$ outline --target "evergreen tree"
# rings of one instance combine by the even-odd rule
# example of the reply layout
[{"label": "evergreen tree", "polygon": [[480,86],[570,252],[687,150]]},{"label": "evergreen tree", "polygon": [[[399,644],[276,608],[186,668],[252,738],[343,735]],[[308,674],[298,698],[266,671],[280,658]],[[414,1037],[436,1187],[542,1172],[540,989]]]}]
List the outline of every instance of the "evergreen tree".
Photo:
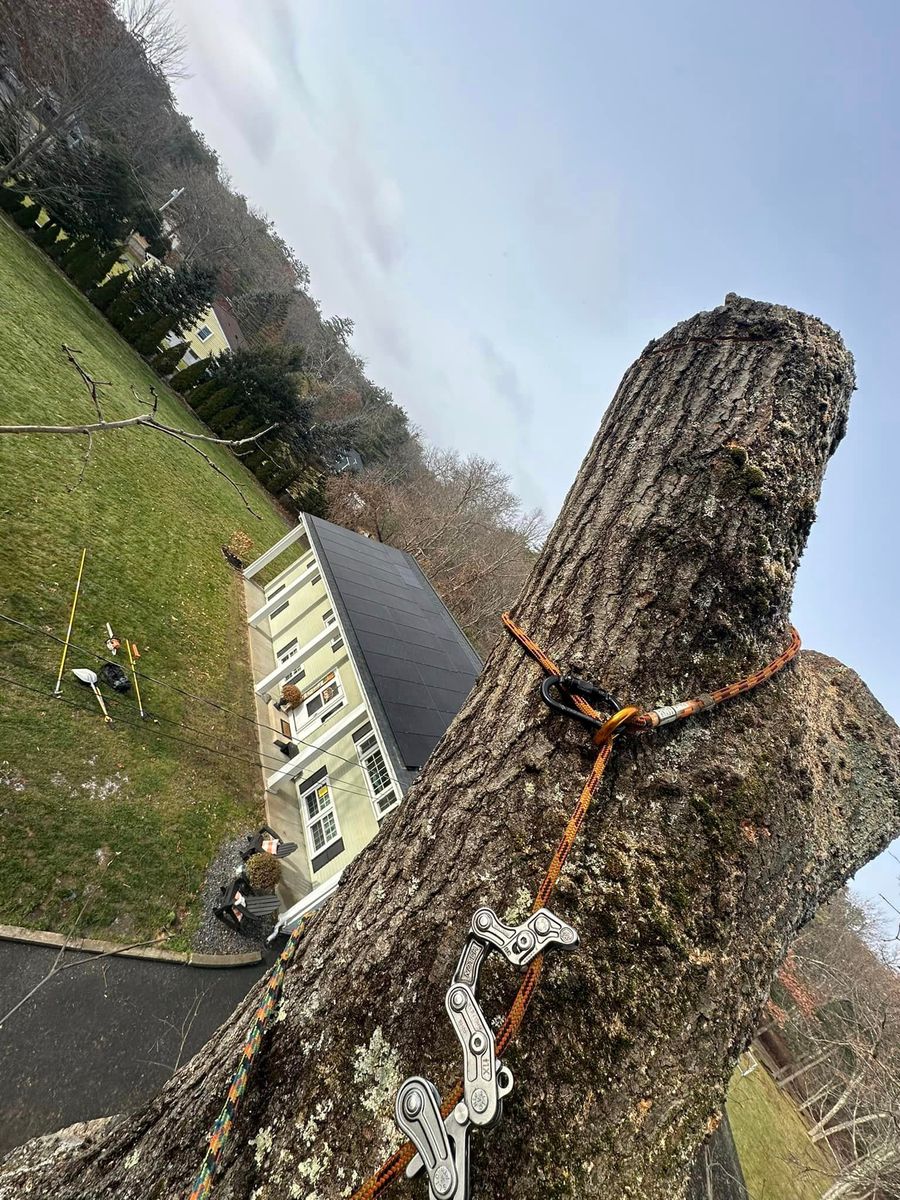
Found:
[{"label": "evergreen tree", "polygon": [[320,473],[312,484],[301,491],[297,498],[297,502],[300,509],[315,516],[328,517],[328,499],[325,488],[327,477],[324,473]]},{"label": "evergreen tree", "polygon": [[236,424],[229,434],[233,438],[238,439],[247,437],[258,431],[261,428],[258,422],[254,418],[245,416],[243,420]]},{"label": "evergreen tree", "polygon": [[174,344],[155,356],[150,362],[150,366],[159,374],[165,377],[171,375],[189,347],[187,342],[182,341]]},{"label": "evergreen tree", "polygon": [[177,372],[171,381],[171,385],[174,390],[183,394],[190,390],[193,386],[204,378],[211,364],[209,359],[200,359],[199,361]]},{"label": "evergreen tree", "polygon": [[135,312],[127,322],[119,325],[122,336],[131,344],[135,346],[154,328],[161,319],[160,313],[152,309],[145,312]]},{"label": "evergreen tree", "polygon": [[129,273],[126,269],[112,275],[103,283],[93,288],[88,294],[89,299],[101,312],[105,312],[121,294],[128,284]]},{"label": "evergreen tree", "polygon": [[68,273],[68,269],[95,247],[88,237],[80,237],[68,240],[58,261],[64,270]]},{"label": "evergreen tree", "polygon": [[81,290],[88,292],[107,276],[112,267],[119,261],[121,247],[117,246],[106,250],[95,248],[92,253],[86,256],[83,262],[77,269],[69,272],[74,281]]},{"label": "evergreen tree", "polygon": [[200,384],[185,394],[185,398],[187,402],[192,408],[196,410],[212,395],[217,391],[222,389],[222,385],[215,377]]},{"label": "evergreen tree", "polygon": [[296,468],[283,468],[277,471],[266,481],[265,486],[273,495],[277,496],[284,492],[297,478],[298,473]]},{"label": "evergreen tree", "polygon": [[[211,424],[211,419],[221,412],[227,412],[237,390],[232,386],[220,387],[196,410],[198,416],[203,420]],[[235,408],[235,412],[240,411]]]},{"label": "evergreen tree", "polygon": [[146,333],[135,341],[135,346],[140,353],[146,356],[151,356],[157,353],[166,336],[170,332],[172,324],[171,318],[167,316],[162,316],[148,329]]},{"label": "evergreen tree", "polygon": [[210,305],[215,291],[215,274],[203,265],[188,263],[173,269],[162,267],[142,269],[134,275],[133,286],[135,290],[137,308],[141,314],[153,311],[160,316],[166,314],[172,318],[171,329],[180,334],[190,328]]},{"label": "evergreen tree", "polygon": [[242,417],[242,410],[240,406],[232,404],[211,414],[207,421],[215,431],[224,437],[231,437],[230,428],[239,422]]},{"label": "evergreen tree", "polygon": [[310,429],[312,408],[310,400],[301,393],[302,373],[307,361],[306,351],[302,348],[278,346],[223,354],[218,359],[219,373],[223,382],[237,385],[245,416],[252,417],[258,428],[274,423],[279,423],[279,440],[298,458],[308,453],[311,445]]},{"label": "evergreen tree", "polygon": [[28,205],[23,203],[11,214],[14,221],[21,229],[28,231],[34,226],[38,214],[40,210],[38,206],[33,204]]},{"label": "evergreen tree", "polygon": [[0,210],[4,211],[12,215],[16,214],[22,205],[23,198],[21,193],[15,189],[4,185],[0,185]]},{"label": "evergreen tree", "polygon": [[60,227],[56,222],[51,219],[46,222],[35,236],[35,244],[47,252],[55,244],[60,232]]},{"label": "evergreen tree", "polygon": [[154,269],[151,265],[146,264],[128,274],[127,284],[116,298],[106,309],[107,318],[116,328],[121,330],[135,317],[145,310],[140,307],[142,283]]},{"label": "evergreen tree", "polygon": [[58,264],[60,264],[64,256],[68,253],[72,246],[72,239],[66,236],[60,236],[56,241],[46,248],[46,253],[49,258]]}]

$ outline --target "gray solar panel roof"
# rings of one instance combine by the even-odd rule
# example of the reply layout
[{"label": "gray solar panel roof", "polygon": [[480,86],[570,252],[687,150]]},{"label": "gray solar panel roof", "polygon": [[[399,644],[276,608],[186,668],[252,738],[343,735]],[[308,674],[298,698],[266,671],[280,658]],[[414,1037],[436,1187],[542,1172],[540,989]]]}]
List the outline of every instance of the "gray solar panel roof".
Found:
[{"label": "gray solar panel roof", "polygon": [[308,514],[306,520],[322,567],[330,587],[365,686],[379,718],[383,716],[404,768],[412,772],[421,767],[461,706],[481,670],[483,664],[413,558],[406,553]]}]

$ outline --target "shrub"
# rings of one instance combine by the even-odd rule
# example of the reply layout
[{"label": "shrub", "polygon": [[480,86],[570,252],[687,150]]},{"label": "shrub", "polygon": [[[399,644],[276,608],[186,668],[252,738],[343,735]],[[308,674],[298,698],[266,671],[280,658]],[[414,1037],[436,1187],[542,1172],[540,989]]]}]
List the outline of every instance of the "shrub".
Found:
[{"label": "shrub", "polygon": [[22,194],[13,188],[0,185],[0,209],[14,215],[22,205]]},{"label": "shrub", "polygon": [[303,693],[296,685],[288,683],[282,687],[282,699],[285,705],[290,709],[298,707],[303,700]]},{"label": "shrub", "polygon": [[195,383],[202,381],[209,367],[209,359],[201,359],[176,373],[172,380],[171,385],[175,391],[183,394],[192,388]]},{"label": "shrub", "polygon": [[235,394],[234,386],[216,388],[195,410],[200,418],[205,421],[209,421],[221,411],[229,411],[228,407]]},{"label": "shrub", "polygon": [[12,218],[17,225],[24,230],[30,230],[35,224],[39,209],[36,205],[29,205],[22,203],[12,214]]},{"label": "shrub", "polygon": [[122,271],[115,274],[98,286],[91,289],[87,296],[101,312],[106,312],[126,287],[129,277],[129,271]]},{"label": "shrub", "polygon": [[246,865],[246,874],[251,887],[256,892],[273,892],[281,877],[281,862],[274,856],[267,853],[256,853],[251,856]]},{"label": "shrub", "polygon": [[49,219],[40,229],[36,234],[34,239],[36,245],[47,251],[55,244],[60,232],[60,226],[55,222]]},{"label": "shrub", "polygon": [[163,376],[171,375],[189,347],[187,342],[182,341],[174,344],[155,356],[151,361],[150,365],[157,373]]}]

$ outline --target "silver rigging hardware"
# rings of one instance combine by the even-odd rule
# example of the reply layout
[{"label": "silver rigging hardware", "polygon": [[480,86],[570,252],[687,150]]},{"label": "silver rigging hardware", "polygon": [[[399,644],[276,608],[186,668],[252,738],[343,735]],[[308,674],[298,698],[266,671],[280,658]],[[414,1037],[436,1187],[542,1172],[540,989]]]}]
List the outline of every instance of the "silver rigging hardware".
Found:
[{"label": "silver rigging hardware", "polygon": [[543,907],[517,926],[506,925],[488,906],[475,911],[470,929],[446,996],[445,1006],[462,1048],[464,1097],[445,1119],[440,1112],[440,1094],[429,1080],[416,1076],[408,1078],[398,1090],[395,1108],[397,1124],[418,1150],[405,1171],[412,1178],[424,1167],[429,1184],[429,1200],[470,1200],[469,1169],[469,1136],[472,1126],[484,1128],[495,1122],[502,1113],[502,1101],[513,1088],[513,1073],[496,1059],[494,1034],[475,996],[482,962],[492,950],[498,950],[511,964],[522,969],[547,948],[576,948],[579,939],[574,929]]}]

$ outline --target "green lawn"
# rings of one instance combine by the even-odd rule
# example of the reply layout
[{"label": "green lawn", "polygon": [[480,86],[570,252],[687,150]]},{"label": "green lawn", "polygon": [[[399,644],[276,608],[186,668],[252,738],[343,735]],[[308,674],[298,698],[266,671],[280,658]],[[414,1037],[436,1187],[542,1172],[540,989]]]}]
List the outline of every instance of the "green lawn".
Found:
[{"label": "green lawn", "polygon": [[[122,718],[106,729],[91,697],[67,674],[63,696],[78,712],[51,698],[61,647],[0,622],[0,674],[40,690],[37,696],[0,682],[0,922],[65,931],[89,898],[79,932],[132,941],[164,929],[183,944],[195,915],[191,906],[209,860],[226,834],[248,830],[262,815],[259,767],[215,756],[161,737],[163,732],[253,759],[257,753],[254,727],[151,684],[144,689],[144,706],[196,730],[140,722],[133,698],[113,700],[111,711]],[[104,653],[105,621],[140,645],[142,671],[248,713],[253,706],[237,579],[219,550],[235,529],[245,529],[260,550],[282,535],[285,525],[253,478],[224,450],[209,448],[209,455],[240,483],[262,520],[253,519],[234,490],[187,447],[147,429],[98,435],[81,483],[84,437],[0,436],[0,610],[63,637],[81,548],[89,548],[73,641]],[[135,415],[147,403],[149,385],[159,386],[161,420],[200,431],[186,408],[18,231],[0,218],[0,423],[62,423],[95,419],[89,395],[60,350],[63,341],[76,348],[85,368],[110,384],[103,401],[107,418]],[[99,667],[98,661],[72,651],[68,666]]]},{"label": "green lawn", "polygon": [[778,1089],[768,1072],[761,1066],[743,1079],[737,1071],[733,1077],[728,1096],[727,1111],[751,1200],[819,1200],[833,1181],[833,1162],[809,1139],[804,1123],[791,1099]]}]

